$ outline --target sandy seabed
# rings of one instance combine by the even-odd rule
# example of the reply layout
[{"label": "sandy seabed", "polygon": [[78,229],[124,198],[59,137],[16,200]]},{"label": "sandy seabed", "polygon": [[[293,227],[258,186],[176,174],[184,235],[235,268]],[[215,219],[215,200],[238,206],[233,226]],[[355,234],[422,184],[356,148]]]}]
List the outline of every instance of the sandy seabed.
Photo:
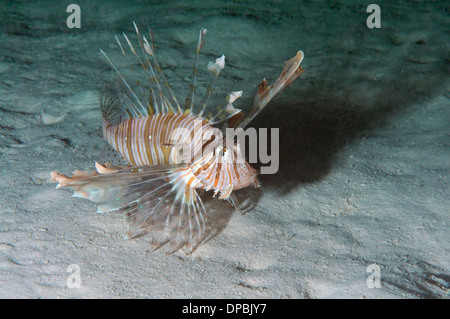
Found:
[{"label": "sandy seabed", "polygon": [[[0,298],[434,298],[448,298],[450,277],[449,180],[449,64],[448,5],[443,1],[380,1],[381,29],[369,29],[366,25],[368,1],[173,1],[169,4],[141,0],[122,5],[120,1],[97,2],[79,1],[82,20],[80,30],[66,27],[66,3],[58,1],[6,2],[1,3],[0,43]],[[113,35],[134,32],[132,22],[153,28],[159,60],[180,100],[185,97],[194,60],[194,49],[200,27],[208,28],[207,41],[200,58],[200,70],[205,70],[207,62],[225,53],[228,63],[218,83],[217,97],[231,90],[244,90],[244,95],[236,106],[248,110],[258,83],[265,75],[270,83],[277,78],[283,63],[300,49],[305,52],[304,73],[260,114],[252,126],[280,128],[280,168],[278,174],[261,176],[255,207],[246,216],[235,213],[212,214],[214,226],[209,239],[188,257],[181,251],[169,256],[164,248],[148,254],[148,239],[123,240],[128,226],[120,214],[97,214],[93,203],[71,197],[71,192],[56,190],[49,180],[51,170],[67,174],[76,169],[92,169],[104,145],[97,94],[102,84],[114,75],[98,50],[117,51]],[[81,288],[71,288],[67,285],[69,265],[79,265]],[[369,288],[367,267],[374,264],[379,267],[381,288]],[[200,72],[200,87],[206,88],[208,74]],[[237,195],[245,199],[246,190]]]}]

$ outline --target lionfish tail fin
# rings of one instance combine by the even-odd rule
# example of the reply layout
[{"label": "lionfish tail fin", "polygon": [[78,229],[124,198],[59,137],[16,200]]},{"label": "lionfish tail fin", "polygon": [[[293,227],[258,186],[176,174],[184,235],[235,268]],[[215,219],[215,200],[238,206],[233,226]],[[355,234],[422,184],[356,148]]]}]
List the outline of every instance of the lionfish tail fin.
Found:
[{"label": "lionfish tail fin", "polygon": [[266,79],[263,79],[261,83],[258,86],[258,90],[253,103],[253,107],[246,116],[242,116],[234,123],[234,127],[239,128],[243,128],[249,124],[270,101],[275,96],[290,84],[304,71],[300,65],[304,57],[303,51],[298,51],[295,57],[285,62],[283,69],[279,77],[272,85],[268,85]]},{"label": "lionfish tail fin", "polygon": [[183,196],[180,196],[180,187],[174,187],[173,180],[179,170],[179,165],[164,166],[116,167],[108,163],[104,165],[96,163],[97,172],[79,171],[74,171],[73,176],[69,177],[55,172],[51,172],[52,182],[58,182],[58,187],[69,187],[75,189],[74,196],[88,199],[99,204],[98,209],[99,213],[115,211],[124,213],[130,226],[126,238],[137,238],[148,234],[151,238],[150,252],[170,242],[171,254],[185,246],[190,252],[199,244],[205,231],[206,219],[206,211],[198,194],[194,189],[182,189]]}]

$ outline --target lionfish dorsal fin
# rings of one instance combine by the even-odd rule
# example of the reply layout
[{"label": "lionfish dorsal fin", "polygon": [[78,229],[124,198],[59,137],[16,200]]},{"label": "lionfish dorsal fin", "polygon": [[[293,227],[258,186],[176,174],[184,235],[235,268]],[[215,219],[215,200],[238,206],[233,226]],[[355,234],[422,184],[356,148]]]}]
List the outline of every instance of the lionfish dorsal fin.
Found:
[{"label": "lionfish dorsal fin", "polygon": [[[233,91],[235,92],[230,92],[226,97],[226,101],[227,103],[225,107],[223,107],[219,105],[217,108],[217,113],[210,119],[210,123],[214,125],[215,124],[225,122],[230,120],[234,118],[240,114],[242,115],[243,114],[241,109],[238,109],[234,107],[233,103],[242,96],[243,91]],[[230,125],[225,125],[224,129],[225,128]]]},{"label": "lionfish dorsal fin", "polygon": [[[151,30],[149,31],[150,37],[150,41],[140,32],[135,22],[133,22],[136,33],[138,47],[134,46],[132,40],[125,34],[122,35],[126,43],[124,46],[116,35],[116,40],[122,54],[129,66],[129,72],[133,73],[127,77],[124,70],[120,69],[109,57],[103,50],[100,50],[120,79],[121,85],[119,88],[110,88],[104,91],[101,96],[102,110],[103,114],[114,115],[114,120],[123,120],[130,117],[134,117],[147,116],[160,113],[166,113],[183,112],[156,58],[154,49],[153,36]],[[149,86],[144,88],[140,80],[145,79]],[[132,82],[130,78],[138,80]],[[128,50],[124,49],[128,46]]]},{"label": "lionfish dorsal fin", "polygon": [[115,212],[120,212],[124,214],[129,224],[129,229],[126,238],[135,238],[149,234],[152,238],[150,251],[169,243],[172,253],[185,246],[191,252],[203,239],[206,229],[207,213],[201,198],[195,189],[187,188],[174,188],[178,178],[182,178],[185,173],[183,166],[177,165],[170,165],[129,167],[117,167],[107,163],[103,165],[96,163],[97,172],[77,171],[70,177],[55,172],[51,173],[52,181],[58,183],[58,187],[69,187],[75,190],[74,197],[81,197],[98,203],[98,213]]},{"label": "lionfish dorsal fin", "polygon": [[208,69],[212,75],[212,78],[209,85],[208,84],[206,95],[202,104],[202,106],[201,111],[197,115],[202,116],[206,109],[207,105],[215,86],[217,79],[224,68],[225,66],[225,55],[222,55],[222,56],[216,59],[215,62],[209,62],[207,66]]},{"label": "lionfish dorsal fin", "polygon": [[205,41],[205,36],[207,32],[207,29],[202,28],[200,31],[197,46],[196,48],[195,61],[194,67],[192,72],[191,81],[191,85],[190,85],[188,94],[186,98],[185,105],[185,112],[188,114],[192,112],[194,106],[196,87],[197,75],[198,71],[199,55],[201,49],[204,45]]},{"label": "lionfish dorsal fin", "polygon": [[99,97],[100,101],[100,106],[103,118],[113,125],[117,125],[127,119],[145,116],[149,113],[149,109],[137,104],[136,101],[121,81],[116,79],[112,84],[103,87],[100,91]]}]

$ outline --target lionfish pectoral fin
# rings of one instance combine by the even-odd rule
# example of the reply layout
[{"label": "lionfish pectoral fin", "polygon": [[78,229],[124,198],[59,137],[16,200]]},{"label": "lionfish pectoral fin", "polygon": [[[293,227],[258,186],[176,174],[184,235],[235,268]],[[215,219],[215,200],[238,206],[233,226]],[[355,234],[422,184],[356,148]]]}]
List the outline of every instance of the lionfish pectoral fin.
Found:
[{"label": "lionfish pectoral fin", "polygon": [[191,253],[201,241],[206,228],[207,213],[201,199],[196,190],[180,185],[174,186],[173,177],[184,165],[125,167],[116,167],[108,163],[103,165],[96,163],[97,172],[79,171],[74,171],[74,175],[70,177],[55,172],[51,172],[52,182],[59,182],[58,187],[69,187],[75,190],[74,196],[88,199],[99,204],[98,213],[116,211],[124,213],[130,226],[126,238],[137,238],[148,234],[152,238],[150,251],[158,248],[169,242],[172,253],[185,246]]},{"label": "lionfish pectoral fin", "polygon": [[192,252],[200,243],[206,228],[207,213],[200,197],[194,189],[190,189],[186,192],[190,194],[189,198],[181,199],[177,190],[172,189],[161,189],[161,195],[157,198],[149,197],[144,199],[132,207],[127,212],[127,219],[130,224],[130,228],[127,237],[134,238],[149,234],[152,239],[150,251],[154,251],[167,243],[171,246],[169,254],[176,252],[182,247],[186,247],[188,252]]},{"label": "lionfish pectoral fin", "polygon": [[303,51],[298,51],[295,57],[285,62],[283,69],[279,77],[272,85],[268,85],[266,78],[258,85],[258,91],[254,99],[253,106],[247,116],[242,116],[234,122],[234,127],[244,128],[250,121],[254,119],[261,110],[280,92],[290,84],[304,71],[300,65],[303,59],[304,55]]},{"label": "lionfish pectoral fin", "polygon": [[136,238],[149,234],[152,239],[152,246],[150,250],[154,250],[170,242],[171,253],[185,246],[191,251],[199,244],[205,231],[207,215],[201,199],[195,189],[174,186],[172,177],[183,165],[152,166],[130,167],[126,168],[113,166],[108,163],[103,165],[96,163],[97,172],[75,171],[73,176],[69,177],[52,171],[52,181],[58,182],[60,187],[70,187],[75,189],[74,196],[91,200],[99,204],[98,213],[116,211],[124,213],[129,224],[128,238]]}]

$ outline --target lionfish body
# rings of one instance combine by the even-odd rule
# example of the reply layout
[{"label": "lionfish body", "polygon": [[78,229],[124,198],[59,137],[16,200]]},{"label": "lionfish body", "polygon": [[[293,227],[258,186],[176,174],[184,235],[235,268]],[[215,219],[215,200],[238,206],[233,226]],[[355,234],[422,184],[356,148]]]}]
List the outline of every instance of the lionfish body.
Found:
[{"label": "lionfish body", "polygon": [[[210,137],[216,136],[218,130],[201,117],[182,114],[160,114],[152,116],[132,119],[124,121],[116,126],[111,125],[106,119],[103,123],[103,135],[110,145],[124,157],[131,166],[164,165],[171,165],[178,164],[180,150],[177,145],[186,145],[188,150],[195,150],[204,152],[196,157],[192,156],[187,159],[187,166],[174,170],[183,180],[184,188],[198,188],[206,190],[213,190],[221,193],[221,199],[227,199],[231,194],[232,190],[243,188],[252,184],[257,185],[257,173],[240,155],[237,151],[232,154],[228,151],[235,160],[227,160],[227,158],[215,156],[216,146],[212,152],[205,152],[205,147],[211,144]],[[201,134],[195,134],[196,124]]]},{"label": "lionfish body", "polygon": [[[100,102],[103,118],[103,137],[126,161],[126,165],[114,166],[110,163],[96,164],[97,172],[76,171],[69,177],[52,171],[52,180],[59,183],[57,188],[67,186],[75,189],[74,196],[89,199],[99,204],[98,212],[123,211],[131,225],[127,237],[132,238],[148,234],[152,236],[153,250],[169,242],[173,252],[184,246],[191,250],[200,243],[206,227],[207,214],[198,190],[211,190],[239,210],[239,205],[233,191],[253,185],[258,188],[257,173],[242,155],[238,143],[225,144],[221,138],[222,131],[214,126],[219,123],[227,123],[228,127],[243,128],[256,116],[275,95],[298,77],[303,71],[300,66],[304,54],[300,50],[295,57],[286,62],[280,77],[270,87],[265,79],[259,84],[253,107],[247,116],[231,104],[242,95],[242,91],[232,92],[226,97],[226,108],[219,107],[216,114],[207,118],[203,116],[216,81],[225,63],[224,55],[207,65],[213,77],[200,110],[194,110],[195,90],[199,52],[204,43],[205,29],[200,31],[191,85],[184,108],[179,105],[154,55],[153,38],[150,44],[134,23],[141,53],[137,52],[126,35],[124,37],[133,56],[140,65],[150,83],[150,90],[146,94],[138,81],[134,88],[105,53],[101,51],[118,75],[120,82],[101,91]],[[117,37],[115,37],[123,55],[128,57]]]}]

